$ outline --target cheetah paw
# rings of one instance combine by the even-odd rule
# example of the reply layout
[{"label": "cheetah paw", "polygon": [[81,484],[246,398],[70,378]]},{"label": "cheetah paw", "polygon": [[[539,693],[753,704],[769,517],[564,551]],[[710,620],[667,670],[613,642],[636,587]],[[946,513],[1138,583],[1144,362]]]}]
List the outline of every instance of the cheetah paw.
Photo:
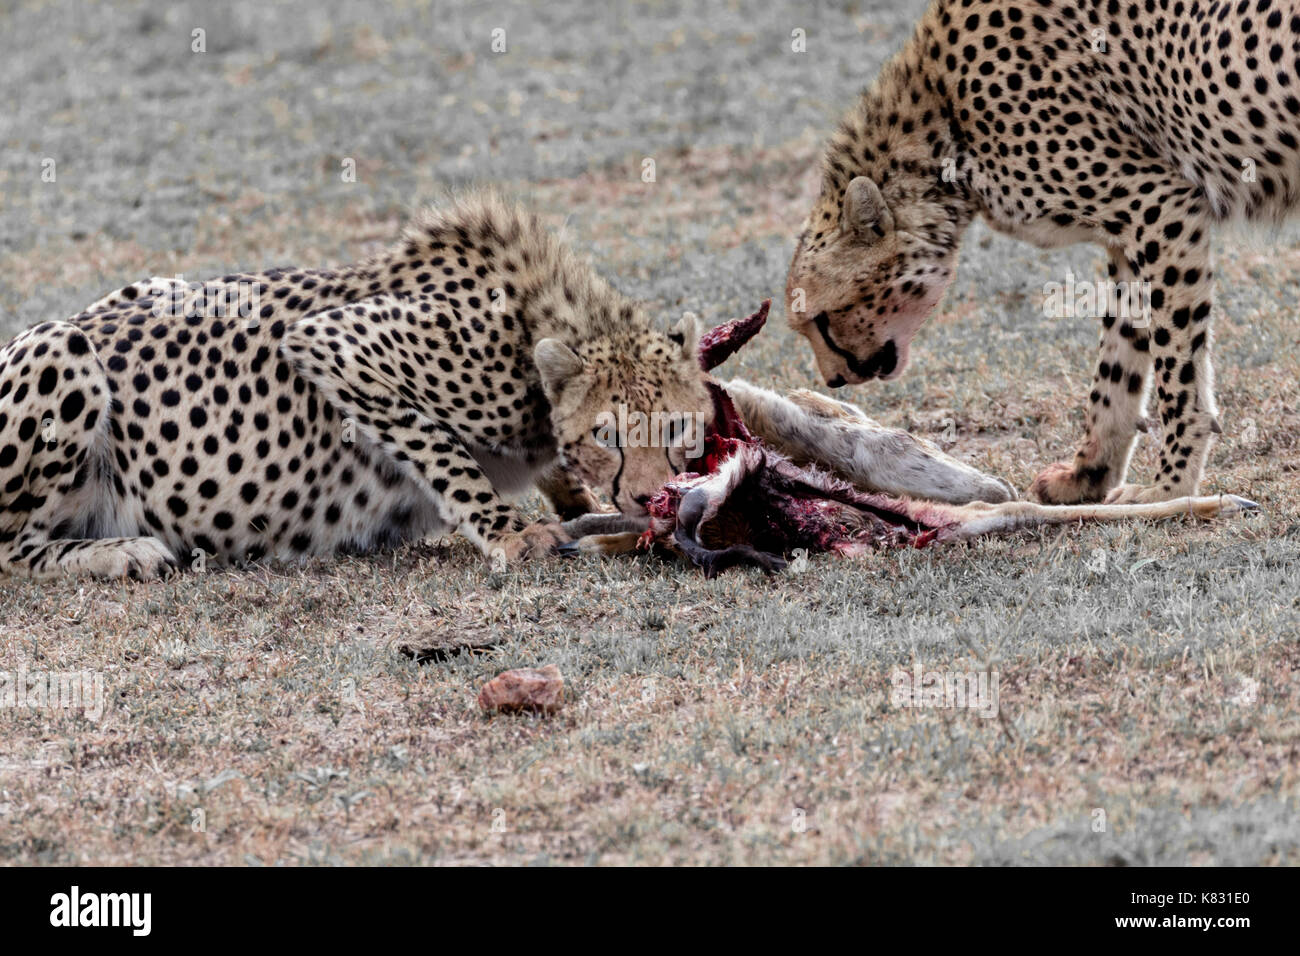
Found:
[{"label": "cheetah paw", "polygon": [[573,520],[587,514],[598,513],[616,513],[612,508],[602,503],[595,493],[584,486],[581,490],[570,498],[563,501],[553,501],[556,512],[563,521]]},{"label": "cheetah paw", "polygon": [[488,553],[489,559],[495,561],[502,557],[507,564],[513,564],[528,560],[546,557],[556,552],[558,547],[572,540],[557,521],[538,521],[517,532],[502,537],[492,544]]},{"label": "cheetah paw", "polygon": [[1099,501],[1106,494],[1106,489],[1088,476],[1078,471],[1072,462],[1055,462],[1044,468],[1036,477],[1030,487],[1029,493],[1043,503],[1063,505]]},{"label": "cheetah paw", "polygon": [[177,566],[172,552],[155,536],[95,542],[95,546],[68,556],[61,565],[63,570],[112,579],[125,577],[142,581],[153,580],[170,574]]}]

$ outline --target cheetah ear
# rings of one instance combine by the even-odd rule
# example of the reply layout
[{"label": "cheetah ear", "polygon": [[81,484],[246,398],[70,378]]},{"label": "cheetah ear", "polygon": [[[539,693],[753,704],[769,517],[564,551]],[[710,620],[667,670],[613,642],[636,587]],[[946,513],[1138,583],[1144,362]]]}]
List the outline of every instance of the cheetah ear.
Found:
[{"label": "cheetah ear", "polygon": [[550,396],[556,395],[566,383],[581,372],[585,367],[581,358],[567,345],[555,338],[547,338],[539,341],[534,348],[534,361],[539,371],[544,390]]},{"label": "cheetah ear", "polygon": [[883,237],[895,227],[893,217],[885,202],[878,186],[869,177],[859,176],[850,181],[844,192],[841,214],[841,229],[866,242],[870,242]]},{"label": "cheetah ear", "polygon": [[694,358],[695,353],[699,338],[699,320],[696,314],[688,311],[684,313],[681,319],[668,334],[669,339],[681,347],[682,351],[682,357],[689,360]]}]

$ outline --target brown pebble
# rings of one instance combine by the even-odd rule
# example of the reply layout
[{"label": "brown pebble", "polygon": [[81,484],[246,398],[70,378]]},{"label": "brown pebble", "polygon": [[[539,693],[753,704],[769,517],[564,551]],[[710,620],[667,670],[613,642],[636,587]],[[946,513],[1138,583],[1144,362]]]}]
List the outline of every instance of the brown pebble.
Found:
[{"label": "brown pebble", "polygon": [[545,714],[556,713],[562,704],[564,693],[564,682],[559,670],[554,664],[538,669],[523,668],[503,672],[485,684],[478,696],[478,704],[485,711],[507,713],[523,711],[532,711]]}]

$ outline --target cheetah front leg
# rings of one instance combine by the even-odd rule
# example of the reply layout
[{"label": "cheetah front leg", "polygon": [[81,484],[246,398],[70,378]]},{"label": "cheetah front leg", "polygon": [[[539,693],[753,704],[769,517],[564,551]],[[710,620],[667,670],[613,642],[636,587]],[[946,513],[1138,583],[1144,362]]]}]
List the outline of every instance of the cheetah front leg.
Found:
[{"label": "cheetah front leg", "polygon": [[1112,247],[1108,251],[1108,277],[1120,294],[1108,299],[1101,338],[1099,359],[1088,400],[1085,436],[1072,461],[1057,462],[1044,469],[1032,483],[1030,493],[1046,504],[1072,504],[1102,500],[1110,489],[1123,482],[1137,438],[1138,429],[1144,425],[1148,379],[1152,361],[1149,344],[1150,314],[1145,314],[1137,267],[1128,261],[1122,248]]},{"label": "cheetah front leg", "polygon": [[1213,300],[1208,219],[1194,207],[1184,216],[1172,211],[1161,232],[1152,231],[1143,248],[1145,274],[1150,277],[1152,312],[1150,337],[1154,386],[1162,429],[1161,455],[1155,481],[1147,485],[1125,484],[1113,489],[1105,500],[1110,504],[1150,503],[1197,494],[1214,437],[1221,432],[1214,395],[1211,350]]},{"label": "cheetah front leg", "polygon": [[561,519],[567,521],[591,513],[599,513],[606,510],[595,494],[564,461],[557,461],[547,468],[538,478],[536,483]]},{"label": "cheetah front leg", "polygon": [[405,362],[392,361],[374,346],[384,328],[397,321],[403,304],[384,296],[348,307],[363,310],[376,338],[363,342],[351,333],[357,322],[342,310],[332,310],[297,321],[286,333],[279,348],[300,374],[323,391],[346,425],[349,421],[396,463],[430,497],[443,521],[459,530],[490,558],[500,556],[510,563],[547,554],[569,539],[557,521],[545,520],[526,525],[514,507],[503,500],[456,430],[440,415],[436,400],[427,400],[429,384],[402,373]]}]

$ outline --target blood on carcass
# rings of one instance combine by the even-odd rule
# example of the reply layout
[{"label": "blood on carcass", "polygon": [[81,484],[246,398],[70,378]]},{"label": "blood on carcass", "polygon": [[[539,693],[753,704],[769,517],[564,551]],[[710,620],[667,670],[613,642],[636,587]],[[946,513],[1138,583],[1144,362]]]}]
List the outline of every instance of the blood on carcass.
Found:
[{"label": "blood on carcass", "polygon": [[667,482],[646,506],[652,522],[639,543],[645,547],[655,544],[686,554],[710,575],[735,564],[756,564],[772,571],[784,566],[786,556],[799,547],[810,551],[855,554],[875,546],[911,544],[922,548],[938,537],[944,526],[927,524],[924,511],[889,496],[865,492],[825,472],[802,468],[767,447],[747,429],[724,385],[706,374],[749,342],[765,325],[771,300],[750,316],[720,325],[702,336],[697,353],[714,406],[700,456],[687,461],[693,468]]}]

